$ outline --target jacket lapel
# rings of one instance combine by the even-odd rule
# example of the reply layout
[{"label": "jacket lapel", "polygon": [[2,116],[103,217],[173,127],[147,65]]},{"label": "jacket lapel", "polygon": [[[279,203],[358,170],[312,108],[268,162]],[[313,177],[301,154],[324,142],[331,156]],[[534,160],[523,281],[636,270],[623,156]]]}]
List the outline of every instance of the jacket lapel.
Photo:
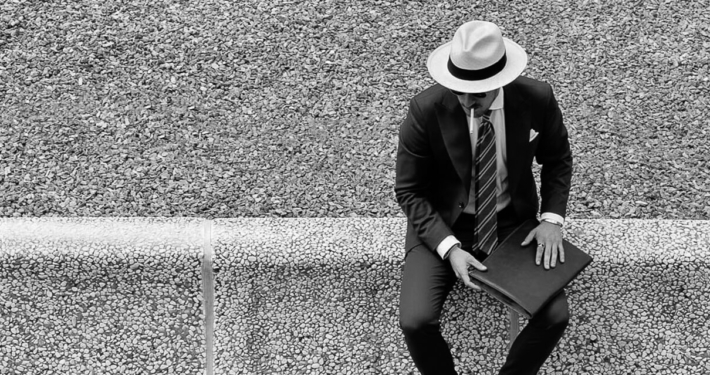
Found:
[{"label": "jacket lapel", "polygon": [[531,127],[531,116],[529,108],[525,104],[524,99],[519,96],[518,92],[509,86],[504,86],[504,93],[505,133],[506,133],[507,163],[509,186],[511,188],[518,186],[519,179],[523,170],[529,145],[529,135]]},{"label": "jacket lapel", "polygon": [[456,170],[467,192],[470,189],[472,161],[472,151],[470,137],[467,124],[466,116],[457,99],[453,94],[449,95],[445,94],[441,103],[437,107],[437,118],[439,123],[446,149]]}]

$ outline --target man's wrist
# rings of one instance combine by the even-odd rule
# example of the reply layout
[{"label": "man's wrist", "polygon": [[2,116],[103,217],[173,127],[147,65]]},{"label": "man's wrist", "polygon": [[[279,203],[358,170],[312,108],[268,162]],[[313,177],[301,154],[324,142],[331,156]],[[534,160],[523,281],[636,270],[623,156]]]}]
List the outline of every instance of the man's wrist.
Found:
[{"label": "man's wrist", "polygon": [[545,222],[561,227],[563,226],[563,223],[560,222],[552,219],[546,218],[540,220],[543,222]]},{"label": "man's wrist", "polygon": [[545,212],[541,214],[540,222],[541,221],[547,222],[553,224],[554,224],[561,227],[563,226],[565,221],[564,217],[560,216],[560,215],[550,212]]},{"label": "man's wrist", "polygon": [[460,246],[459,244],[455,244],[445,253],[443,259],[446,260],[448,259],[451,254],[452,254],[455,249],[460,248]]},{"label": "man's wrist", "polygon": [[454,246],[461,246],[460,240],[459,242],[454,235],[449,235],[437,246],[436,251],[442,259],[446,259],[448,256],[448,254]]}]

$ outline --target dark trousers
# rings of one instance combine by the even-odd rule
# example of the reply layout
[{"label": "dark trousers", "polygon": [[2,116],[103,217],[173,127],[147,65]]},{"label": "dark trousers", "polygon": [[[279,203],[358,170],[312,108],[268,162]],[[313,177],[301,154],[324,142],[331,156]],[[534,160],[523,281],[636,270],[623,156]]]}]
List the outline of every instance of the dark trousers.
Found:
[{"label": "dark trousers", "polygon": [[[440,318],[444,302],[457,280],[448,260],[442,260],[439,254],[420,244],[407,252],[404,266],[400,300],[400,326],[404,334],[406,344],[415,364],[422,375],[441,375],[456,374],[453,359],[447,344],[441,335]],[[538,314],[530,320],[514,342],[508,354],[506,361],[499,374],[536,374],[563,335],[568,323],[569,315],[566,296],[563,291]],[[453,230],[465,249],[471,249],[471,240],[472,216],[464,215],[454,226]],[[500,212],[498,218],[498,240],[504,239],[521,221],[516,219],[511,210],[507,209]],[[484,258],[479,254],[474,254],[478,258]]]}]

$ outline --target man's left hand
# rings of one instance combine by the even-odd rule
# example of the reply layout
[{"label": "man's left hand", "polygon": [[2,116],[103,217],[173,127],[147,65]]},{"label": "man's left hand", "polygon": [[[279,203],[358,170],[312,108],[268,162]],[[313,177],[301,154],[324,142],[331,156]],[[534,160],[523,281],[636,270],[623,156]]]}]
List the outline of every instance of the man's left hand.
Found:
[{"label": "man's left hand", "polygon": [[535,263],[539,266],[544,259],[544,269],[555,268],[558,256],[561,263],[565,262],[564,251],[562,240],[561,228],[557,225],[543,221],[534,229],[530,232],[521,245],[526,247],[535,238],[538,244],[536,251]]}]

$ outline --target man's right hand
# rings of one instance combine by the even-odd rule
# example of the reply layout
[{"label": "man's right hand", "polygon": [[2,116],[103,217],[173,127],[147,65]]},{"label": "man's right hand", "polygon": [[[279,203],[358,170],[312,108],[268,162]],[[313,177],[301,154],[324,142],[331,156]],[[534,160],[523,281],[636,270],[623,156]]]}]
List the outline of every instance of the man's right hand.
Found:
[{"label": "man's right hand", "polygon": [[468,273],[468,267],[472,266],[481,271],[485,271],[488,269],[469,253],[463,250],[458,246],[454,246],[449,253],[448,259],[455,273],[456,277],[462,281],[467,286],[475,290],[481,290],[478,286],[471,282]]}]

